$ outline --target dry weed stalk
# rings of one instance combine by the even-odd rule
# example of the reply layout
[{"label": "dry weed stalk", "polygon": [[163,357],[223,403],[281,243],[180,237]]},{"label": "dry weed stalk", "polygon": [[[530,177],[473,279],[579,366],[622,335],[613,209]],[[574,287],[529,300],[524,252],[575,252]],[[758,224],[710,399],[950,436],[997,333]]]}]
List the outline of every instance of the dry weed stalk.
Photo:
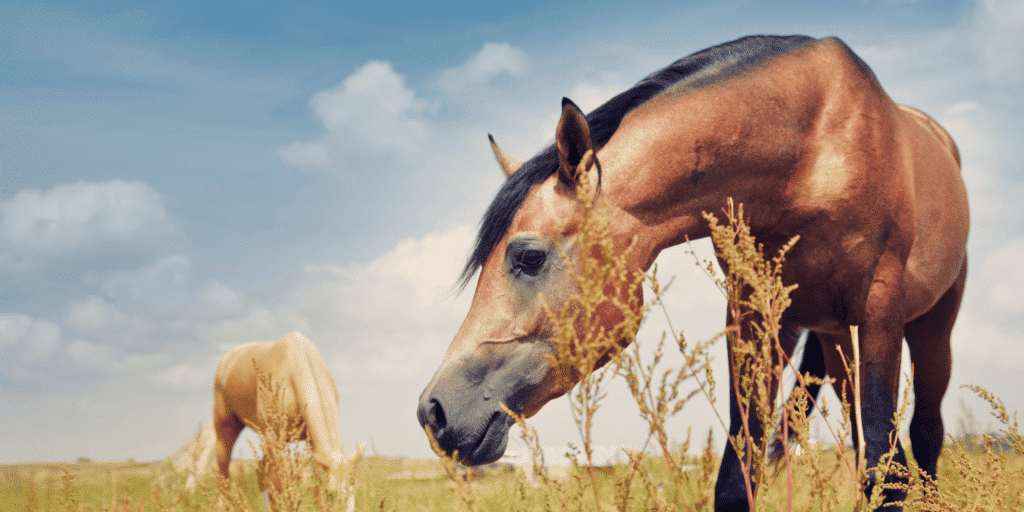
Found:
[{"label": "dry weed stalk", "polygon": [[447,474],[450,480],[455,484],[454,488],[455,492],[470,512],[475,512],[477,509],[471,485],[471,473],[467,470],[459,471],[461,464],[456,462],[458,454],[457,450],[450,456],[442,449],[433,434],[429,425],[425,425],[424,429],[430,443],[432,450],[438,455]]},{"label": "dry weed stalk", "polygon": [[206,499],[206,505],[205,510],[219,512],[246,512],[250,509],[244,497],[242,490],[230,479],[217,472],[212,477],[204,480],[199,486],[199,491]]},{"label": "dry weed stalk", "polygon": [[[742,468],[749,503],[753,511],[757,503],[757,489],[766,483],[768,462],[768,443],[772,442],[765,433],[774,425],[779,423],[779,411],[774,410],[775,394],[785,366],[785,356],[779,336],[782,314],[791,302],[789,295],[796,285],[785,286],[782,282],[781,271],[786,254],[800,238],[794,237],[780,248],[778,255],[769,261],[764,258],[762,245],[756,243],[747,224],[743,220],[743,205],[735,206],[730,197],[726,210],[727,224],[720,225],[712,213],[703,214],[710,226],[717,256],[726,274],[717,283],[727,294],[729,324],[726,333],[729,341],[732,373],[732,391],[736,394],[742,429],[739,436],[728,436]],[[792,475],[787,470],[788,500],[791,508],[792,490]],[[788,410],[783,408],[784,426],[788,428]],[[788,445],[788,431],[782,441]]]},{"label": "dry weed stalk", "polygon": [[[615,364],[604,366],[610,362],[618,362],[623,347],[633,340],[645,313],[640,292],[645,274],[629,267],[627,256],[634,248],[636,239],[623,251],[616,247],[610,235],[608,210],[596,200],[596,190],[591,187],[590,180],[582,179],[577,184],[577,210],[576,263],[566,248],[558,247],[578,291],[556,311],[541,297],[542,304],[554,333],[550,341],[554,345],[557,356],[549,356],[565,388],[569,388],[578,380],[569,396],[572,412],[582,443],[580,448],[585,456],[587,470],[596,508],[601,510],[602,504],[593,457],[592,433],[594,416],[607,392],[607,386],[615,375]],[[580,175],[585,174],[594,156],[589,150],[580,161]],[[578,459],[571,450],[571,459],[574,469],[578,469]],[[601,320],[618,319],[609,329]]]},{"label": "dry weed stalk", "polygon": [[[989,404],[993,415],[1003,426],[998,435],[989,434],[979,435],[972,430],[961,433],[962,440],[950,435],[951,445],[946,451],[953,471],[962,481],[955,484],[937,485],[945,481],[935,482],[927,474],[911,472],[911,477],[917,476],[919,492],[907,498],[907,505],[921,510],[959,512],[1018,510],[1024,509],[1024,488],[1020,485],[1024,478],[1024,466],[1021,462],[1021,457],[1024,453],[1024,439],[1020,432],[1016,413],[1011,417],[1002,401],[981,386],[969,385],[963,387],[968,388]],[[1015,489],[1019,492],[1014,496],[1006,491]]]},{"label": "dry weed stalk", "polygon": [[59,501],[61,509],[65,511],[69,511],[78,510],[77,501],[74,490],[74,480],[75,476],[71,473],[70,467],[62,464],[61,469],[62,473],[61,478],[61,494]]},{"label": "dry weed stalk", "polygon": [[[685,510],[693,510],[681,488],[684,482],[690,494],[700,494],[699,482],[695,482],[683,472],[682,460],[688,450],[689,435],[677,460],[669,444],[671,438],[665,428],[666,421],[681,411],[691,399],[702,392],[711,393],[714,383],[709,372],[710,356],[707,351],[721,335],[698,343],[691,350],[682,332],[674,329],[662,298],[671,283],[663,286],[658,282],[656,266],[646,277],[646,281],[653,296],[649,305],[661,307],[677,347],[684,360],[679,369],[657,370],[664,355],[663,351],[667,332],[663,334],[653,354],[653,360],[648,364],[644,365],[640,340],[635,340],[632,348],[621,355],[617,366],[618,372],[624,378],[645,422],[649,428],[649,440],[652,436],[661,448],[664,461],[672,478],[677,502],[681,501]],[[683,383],[692,379],[699,385],[684,395],[681,389]],[[700,375],[705,374],[705,382],[701,382]]]},{"label": "dry weed stalk", "polygon": [[[549,477],[546,470],[544,454],[535,429],[527,424],[524,416],[509,409],[505,404],[500,403],[502,410],[512,418],[520,428],[520,435],[530,453],[531,459],[531,479],[544,493],[545,510],[564,510],[568,501],[568,491],[561,483]],[[525,504],[526,498],[525,493],[526,475],[517,472],[517,480],[524,490],[521,505]]]},{"label": "dry weed stalk", "polygon": [[[852,363],[848,361],[840,346],[835,347],[839,354],[854,394],[852,405],[846,400],[845,389],[843,389],[844,415],[844,426],[853,421],[856,428],[856,437],[857,442],[855,492],[856,500],[855,509],[859,511],[872,511],[882,506],[884,498],[882,493],[887,489],[899,490],[906,494],[913,492],[921,485],[928,481],[929,477],[917,468],[913,471],[896,461],[898,433],[905,417],[914,378],[910,375],[899,407],[891,421],[894,429],[889,434],[889,450],[881,455],[872,468],[867,466],[868,462],[865,457],[865,447],[860,408],[860,377],[859,339],[857,326],[850,326],[851,338],[854,359]],[[903,502],[890,503],[891,505],[904,506],[905,498]],[[866,497],[865,492],[871,485],[871,495]],[[885,481],[888,476],[893,476],[895,481],[889,482]],[[851,421],[850,414],[851,407],[856,417]]]},{"label": "dry weed stalk", "polygon": [[[708,366],[707,341],[690,346],[670,322],[671,334],[685,360],[678,369],[661,369],[667,335],[660,340],[649,363],[641,357],[640,343],[621,353],[613,346],[609,366],[594,381],[580,380],[590,391],[575,390],[572,397],[583,444],[576,457],[578,467],[569,483],[558,481],[545,473],[543,453],[535,430],[520,416],[505,408],[520,426],[523,438],[532,455],[532,471],[539,484],[543,510],[711,510],[714,476],[718,461],[710,435],[701,457],[686,464],[689,439],[674,448],[664,422],[680,411],[697,392],[682,388],[691,378],[714,406],[714,382]],[[952,446],[944,452],[942,478],[938,480],[924,473],[910,460],[906,468],[894,462],[895,436],[890,451],[877,461],[866,461],[853,470],[843,441],[852,434],[854,409],[844,386],[839,393],[842,420],[831,455],[809,445],[806,412],[812,403],[827,418],[831,405],[824,400],[813,401],[800,387],[765,426],[781,421],[783,442],[787,442],[790,428],[805,451],[801,458],[785,458],[786,483],[785,498],[777,493],[761,457],[749,456],[754,481],[765,484],[755,497],[758,510],[851,510],[852,496],[843,501],[840,491],[850,491],[863,502],[855,508],[863,511],[881,504],[882,489],[899,487],[908,493],[904,505],[910,510],[958,512],[1024,510],[1024,445],[1016,415],[1009,414],[1004,404],[983,387],[967,386],[989,404],[1002,429],[997,434],[976,435],[964,431],[960,439],[950,436]],[[83,497],[84,477],[65,465],[55,490],[59,510],[180,510],[251,511],[246,496],[254,493],[217,473],[199,484],[200,497],[188,490],[183,474],[170,479],[154,479],[151,494],[134,504],[123,491],[127,483],[107,473],[108,484],[98,502]],[[650,430],[650,437],[660,445],[669,480],[663,482],[657,460],[641,451],[627,451],[628,462],[616,470],[616,484],[599,489],[589,444],[589,429],[608,380],[617,375],[624,377]],[[261,447],[265,458],[258,471],[261,483],[275,482],[273,474],[286,473],[287,492],[273,498],[273,510],[323,510],[342,505],[318,496],[315,504],[300,499],[309,494],[299,478],[311,457],[291,444],[302,433],[279,406],[266,409],[268,428]],[[479,493],[461,467],[439,450],[429,430],[428,435],[454,485],[456,493],[469,511],[488,509],[473,493]],[[568,353],[580,356],[559,361],[575,371],[589,371],[601,363],[584,338],[565,341]],[[517,476],[515,510],[536,510],[537,495]],[[751,378],[745,388],[754,395],[746,401],[750,420],[763,420],[757,393],[768,386]],[[774,360],[756,347],[751,356],[771,365],[759,378],[780,378],[785,359]],[[563,333],[590,317],[596,309],[576,302],[574,321],[563,320]],[[653,294],[650,304],[665,307],[661,297],[666,287],[658,284],[656,269],[646,280]],[[750,331],[766,337],[775,350],[777,333],[763,323]],[[868,500],[863,500],[863,487],[868,471],[873,471],[877,484]],[[261,392],[280,397],[280,388],[263,375]],[[30,478],[27,510],[39,510],[34,483]],[[900,426],[910,397],[906,392],[892,424]],[[742,217],[733,216],[725,227],[735,235]],[[326,475],[314,463],[315,486],[321,486]],[[590,296],[604,300],[603,288],[589,284]],[[626,307],[621,312],[645,311],[629,302],[611,306]],[[857,379],[857,360],[847,370],[851,384]],[[615,340],[606,333],[590,329],[590,335],[604,336],[605,344]],[[349,490],[355,485],[355,464],[348,473]],[[761,313],[748,313],[747,320],[763,320]],[[618,275],[613,270],[596,272],[597,277]],[[883,483],[887,474],[898,476],[896,483]],[[749,430],[734,442],[748,443]],[[612,284],[630,285],[631,280],[612,280]],[[733,337],[740,331],[733,324],[728,331]],[[378,502],[382,510],[388,498],[385,494]],[[599,247],[592,256],[605,258]],[[756,449],[764,450],[768,435]],[[793,488],[798,481],[804,490]],[[581,271],[580,279],[591,276]],[[602,215],[592,209],[590,215]]]},{"label": "dry weed stalk", "polygon": [[311,462],[312,458],[306,445],[296,448],[304,433],[304,427],[301,419],[302,413],[293,416],[288,409],[283,385],[268,374],[256,367],[257,377],[257,403],[264,405],[258,409],[259,419],[264,428],[260,435],[260,447],[263,455],[257,467],[257,473],[260,485],[264,490],[267,502],[272,511],[297,511],[302,503],[302,473],[307,464]]}]

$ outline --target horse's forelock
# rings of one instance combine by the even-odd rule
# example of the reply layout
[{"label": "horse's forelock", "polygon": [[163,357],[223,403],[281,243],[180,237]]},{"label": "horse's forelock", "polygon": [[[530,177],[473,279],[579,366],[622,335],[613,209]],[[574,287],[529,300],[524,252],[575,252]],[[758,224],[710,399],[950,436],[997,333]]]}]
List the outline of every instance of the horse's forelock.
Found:
[{"label": "horse's forelock", "polygon": [[502,185],[481,221],[475,247],[466,264],[458,282],[460,290],[464,288],[478,269],[482,266],[511,224],[513,218],[532,187],[545,179],[558,169],[558,150],[552,145],[531,159],[524,163],[522,167],[510,176]]}]

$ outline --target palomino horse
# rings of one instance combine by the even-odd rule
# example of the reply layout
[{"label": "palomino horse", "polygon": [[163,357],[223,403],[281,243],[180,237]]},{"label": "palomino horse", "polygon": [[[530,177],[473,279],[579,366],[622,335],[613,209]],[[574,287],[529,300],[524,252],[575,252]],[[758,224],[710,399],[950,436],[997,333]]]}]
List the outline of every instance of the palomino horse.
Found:
[{"label": "palomino horse", "polygon": [[[505,451],[510,420],[498,403],[529,417],[548,401],[567,392],[553,373],[551,331],[540,298],[556,310],[575,290],[557,246],[574,255],[589,248],[576,247],[576,184],[587,179],[611,218],[611,237],[620,252],[637,240],[627,257],[633,272],[646,272],[663,249],[711,234],[702,212],[720,212],[730,198],[744,205],[751,232],[771,255],[796,234],[801,237],[786,258],[782,281],[799,285],[783,318],[783,348],[790,354],[802,329],[821,344],[827,372],[850,390],[837,346],[852,361],[850,326],[859,325],[860,375],[866,459],[873,464],[889,449],[897,400],[902,339],[906,338],[916,370],[914,385],[916,403],[910,429],[912,448],[920,466],[934,476],[944,433],[939,407],[951,374],[950,335],[965,283],[968,205],[955,144],[939,125],[920,111],[893,103],[867,65],[837,38],[750,36],[698,52],[652,74],[586,116],[566,98],[553,145],[523,164],[493,147],[508,178],[483,218],[476,246],[462,276],[464,284],[479,268],[480,273],[472,304],[439,369],[420,397],[418,421],[430,427],[443,449],[471,465],[494,461]],[[716,487],[716,510],[748,509],[737,453],[727,444]],[[736,396],[730,393],[730,434],[741,432]],[[617,317],[598,320],[610,329]]]},{"label": "palomino horse", "polygon": [[[213,423],[216,433],[216,459],[221,474],[228,478],[232,449],[241,431],[247,426],[260,433],[264,427],[260,419],[267,404],[261,402],[257,393],[257,371],[267,374],[281,385],[288,414],[294,418],[302,417],[303,438],[310,443],[314,458],[330,475],[329,488],[340,493],[340,497],[348,500],[348,510],[354,509],[354,493],[339,477],[338,472],[344,469],[347,461],[343,450],[338,419],[338,395],[335,383],[324,359],[315,346],[299,332],[292,332],[276,341],[252,342],[234,347],[221,358],[216,372]],[[360,445],[353,461],[357,463],[364,448]]]}]

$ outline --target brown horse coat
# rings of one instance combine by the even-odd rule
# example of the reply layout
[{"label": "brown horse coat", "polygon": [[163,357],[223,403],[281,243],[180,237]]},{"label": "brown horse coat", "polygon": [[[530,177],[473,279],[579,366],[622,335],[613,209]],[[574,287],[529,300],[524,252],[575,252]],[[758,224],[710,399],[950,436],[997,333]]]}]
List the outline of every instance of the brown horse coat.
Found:
[{"label": "brown horse coat", "polygon": [[[439,369],[422,394],[417,414],[421,423],[431,427],[443,448],[473,465],[493,461],[504,451],[510,420],[499,411],[498,401],[528,415],[565,391],[551,375],[549,329],[538,295],[556,309],[574,290],[556,247],[572,248],[575,234],[575,183],[588,179],[611,214],[611,238],[621,251],[638,240],[629,257],[633,272],[646,272],[662,249],[710,235],[703,212],[719,213],[729,198],[745,205],[746,222],[769,256],[795,235],[802,237],[787,256],[782,281],[798,284],[783,320],[784,348],[790,353],[801,330],[821,343],[828,373],[849,390],[837,346],[852,360],[849,326],[859,325],[866,457],[872,464],[887,451],[897,399],[902,340],[906,338],[915,368],[915,408],[909,434],[920,466],[934,475],[944,432],[939,408],[951,374],[950,335],[964,287],[969,216],[957,149],[946,131],[922,112],[893,103],[867,65],[837,38],[752,36],[698,52],[650,76],[586,116],[566,99],[553,145],[522,165],[494,147],[500,164],[509,177],[482,221],[478,243],[463,277],[481,270],[472,305]],[[748,508],[734,448],[728,444],[716,487],[716,509],[727,510]],[[740,432],[735,395],[730,394],[731,435]],[[590,150],[598,156],[592,164],[582,160]]]}]

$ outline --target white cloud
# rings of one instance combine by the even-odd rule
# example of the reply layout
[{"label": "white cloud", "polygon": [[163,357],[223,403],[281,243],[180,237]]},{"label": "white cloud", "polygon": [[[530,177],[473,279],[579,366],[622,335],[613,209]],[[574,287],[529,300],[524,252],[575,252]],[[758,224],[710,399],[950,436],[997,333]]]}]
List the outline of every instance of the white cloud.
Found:
[{"label": "white cloud", "polygon": [[[341,418],[403,454],[426,448],[408,408],[431,375],[468,309],[472,286],[456,299],[450,293],[474,234],[466,225],[408,239],[373,261],[361,265],[319,264],[291,270],[297,276],[286,294],[258,304],[236,288],[217,282],[200,282],[193,291],[192,263],[187,256],[168,256],[145,267],[97,275],[98,290],[82,293],[62,324],[69,347],[48,349],[47,339],[61,346],[57,325],[25,315],[0,315],[0,351],[26,346],[34,331],[40,333],[37,353],[25,348],[17,357],[61,351],[86,368],[119,368],[116,380],[140,384],[139,399],[153,401],[144,386],[207,389],[201,396],[205,405],[216,359],[229,346],[246,341],[274,339],[297,328],[322,348],[343,394],[363,412],[352,415],[343,406]],[[639,48],[627,42],[617,49],[591,44],[528,59],[524,53],[508,45],[488,44],[457,68],[437,71],[441,99],[458,111],[459,123],[431,119],[432,107],[386,62],[369,62],[338,85],[316,95],[308,104],[321,131],[276,151],[285,164],[347,169],[349,160],[391,152],[426,163],[425,172],[437,172],[439,159],[460,174],[457,186],[489,200],[499,176],[483,137],[489,131],[523,160],[552,137],[558,117],[558,99],[566,94],[588,111],[647,73],[677,57],[678,48],[697,49],[688,43],[667,48]],[[895,44],[882,42],[875,55],[856,49],[874,69],[886,68],[899,79],[883,82],[896,99],[924,108],[951,130],[963,153],[972,202],[975,241],[984,219],[995,220],[1020,205],[1009,202],[1004,171],[1012,159],[1015,130],[1006,130],[1007,109],[985,97],[977,83],[1021,85],[1020,31],[1013,2],[981,1],[975,16],[943,34],[912,33]],[[1019,316],[1006,321],[1006,313],[1019,314],[1022,307],[1008,300],[1008,293],[1021,288],[1016,276],[1004,283],[982,276],[988,266],[996,276],[1021,255],[1018,243],[1003,247],[997,258],[973,251],[970,290],[976,300],[966,306],[954,337],[958,360],[995,360],[1012,371],[1021,357]],[[667,302],[674,324],[693,340],[705,338],[723,327],[722,299],[683,252],[676,247],[658,258],[662,276],[680,275]],[[65,231],[20,248],[41,252],[70,251],[96,242],[142,237],[143,228],[119,233],[96,219],[77,225],[66,219],[55,223]],[[198,340],[186,353],[161,346],[158,354],[131,354],[112,332],[128,329],[134,318],[147,318],[163,329],[174,324],[181,339]],[[366,405],[383,394],[395,400],[379,416],[400,410],[385,423],[369,420]],[[95,410],[120,406],[114,393],[82,406],[82,418],[96,418]],[[658,310],[644,328],[644,343],[652,346],[663,327]],[[0,230],[0,266],[10,266],[8,247],[16,240]],[[197,400],[180,406],[205,421],[210,411]],[[204,90],[212,80],[193,69],[186,83]],[[482,93],[444,96],[450,82]],[[541,414],[569,418],[565,405],[552,404]],[[635,405],[607,409],[608,416],[634,416]],[[706,423],[712,415],[687,411],[683,413]],[[176,73],[148,73],[153,84]],[[8,209],[0,210],[0,229],[7,229]],[[541,430],[544,436],[574,431],[570,428]],[[95,439],[109,439],[108,431],[97,428]],[[605,416],[618,432],[630,431]],[[1005,222],[985,222],[1005,232]],[[723,362],[724,346],[718,345],[718,364]],[[386,172],[387,166],[372,165],[373,172]],[[967,94],[948,94],[959,86]],[[367,387],[378,391],[366,399]],[[530,80],[510,80],[530,74]],[[79,234],[93,237],[79,242]]]},{"label": "white cloud", "polygon": [[50,322],[43,320],[37,320],[26,337],[26,347],[24,358],[26,362],[33,363],[46,359],[54,352],[60,339],[60,328],[56,325]]},{"label": "white cloud", "polygon": [[131,314],[145,313],[164,318],[180,314],[188,299],[188,288],[192,275],[192,261],[188,256],[176,254],[157,257],[151,264],[132,270],[121,270],[108,273],[100,277],[100,287],[106,295]]},{"label": "white cloud", "polygon": [[1007,195],[1003,175],[1006,170],[1004,166],[1010,153],[1007,140],[1001,131],[1005,126],[998,114],[974,101],[953,103],[945,112],[936,113],[935,118],[952,136],[961,155],[962,168],[961,172],[968,192],[970,212],[974,234],[986,223],[1006,218],[1007,214],[1014,215],[1019,209],[1015,199]]},{"label": "white cloud", "polygon": [[[588,81],[577,84],[568,96],[583,112],[589,112],[598,107],[622,91],[627,90],[628,86],[621,83],[611,73],[605,73],[596,81]],[[538,145],[544,143],[550,143],[554,135],[561,116],[561,108],[555,108],[557,103],[552,102],[552,109],[534,128],[534,137]]]},{"label": "white cloud", "polygon": [[316,115],[320,117],[325,127],[330,130],[349,123],[371,121],[370,117],[381,114],[401,119],[422,112],[426,105],[424,101],[416,97],[415,92],[406,87],[402,76],[396,73],[388,62],[370,61],[334,89],[318,92],[311,101],[311,106]]},{"label": "white cloud", "polygon": [[125,324],[125,316],[120,312],[112,308],[99,296],[91,296],[79,301],[75,301],[70,304],[68,319],[70,324],[74,327],[81,330],[98,330],[114,324]]},{"label": "white cloud", "polygon": [[569,97],[585,112],[593,110],[624,90],[628,89],[628,84],[622,83],[613,76],[606,74],[600,82],[589,81],[578,84],[573,90]]},{"label": "white cloud", "polygon": [[68,322],[76,329],[89,331],[102,329],[113,326],[123,326],[126,322],[126,316],[106,303],[104,299],[98,296],[90,296],[81,300],[71,302],[69,307]]},{"label": "white cloud", "polygon": [[[459,225],[440,232],[430,233],[419,239],[408,239],[401,242],[392,250],[366,265],[352,266],[343,268],[332,265],[312,265],[306,268],[298,286],[287,298],[288,303],[312,321],[346,330],[357,326],[363,328],[373,326],[376,332],[365,333],[374,338],[385,332],[398,330],[415,332],[438,321],[436,306],[451,299],[454,286],[475,234],[470,225]],[[395,323],[395,318],[401,318],[401,322]]]},{"label": "white cloud", "polygon": [[[222,353],[235,345],[252,341],[268,341],[277,339],[286,334],[296,330],[307,334],[311,332],[309,320],[287,307],[273,309],[260,305],[255,305],[248,310],[248,314],[215,322],[204,323],[196,327],[197,338],[215,347]],[[313,338],[313,342],[319,345],[320,340]]]},{"label": "white cloud", "polygon": [[110,347],[94,343],[87,340],[79,338],[72,342],[66,350],[69,356],[81,367],[88,370],[99,371],[111,371],[115,361],[117,360],[117,352]]},{"label": "white cloud", "polygon": [[1024,240],[1017,240],[998,249],[981,264],[977,276],[978,284],[986,287],[986,304],[1001,315],[1008,314],[1024,314],[1024,302],[1020,295],[1024,287],[1024,267],[1020,266],[1024,258]]},{"label": "white cloud", "polygon": [[310,107],[326,129],[326,133],[314,142],[295,142],[277,149],[277,154],[288,164],[340,168],[346,156],[411,151],[428,129],[423,117],[428,103],[406,86],[404,77],[394,71],[388,62],[370,61],[347,78],[335,88],[318,92],[310,102]]},{"label": "white cloud", "polygon": [[172,227],[164,207],[164,199],[160,193],[140,181],[125,182],[117,179],[103,183],[80,181],[73,184],[59,185],[49,190],[27,189],[21,190],[11,200],[0,203],[0,229],[5,249],[15,248],[42,253],[56,253],[76,250],[86,246],[108,242],[125,242],[149,237],[158,232],[165,232]]},{"label": "white cloud", "polygon": [[[966,360],[991,369],[1008,370],[1015,373],[1019,372],[1024,356],[1024,341],[1020,334],[1019,324],[1015,325],[998,319],[994,321],[984,319],[984,312],[980,314],[970,309],[960,311],[953,330],[951,340],[955,369],[959,360]],[[998,376],[1002,371],[997,371],[990,375],[981,374],[961,377],[981,383]]]},{"label": "white cloud", "polygon": [[243,294],[229,286],[215,282],[211,282],[197,295],[198,309],[197,316],[202,319],[208,321],[218,320],[236,317],[246,312],[250,304],[248,299]]},{"label": "white cloud", "polygon": [[493,78],[500,75],[505,74],[515,77],[521,76],[530,70],[529,58],[526,53],[506,43],[486,43],[482,48],[460,67],[445,70],[442,75],[441,84],[449,93],[457,92],[467,85],[483,85]]},{"label": "white cloud", "polygon": [[158,384],[169,385],[178,388],[198,389],[211,387],[213,382],[220,355],[210,358],[198,364],[186,363],[176,365],[154,374],[150,380]]},{"label": "white cloud", "polygon": [[61,338],[61,331],[58,325],[46,320],[34,318],[26,314],[9,313],[0,315],[0,348],[10,347],[2,351],[12,350],[21,354],[22,361],[28,364],[35,364],[48,358],[54,353]]},{"label": "white cloud", "polygon": [[276,306],[252,305],[245,314],[197,326],[199,337],[223,350],[246,341],[275,339],[291,331],[300,330],[317,345],[334,368],[339,388],[344,389],[363,378],[378,382],[396,380],[426,382],[468,310],[469,292],[455,297],[454,287],[475,235],[471,225],[458,225],[420,237],[401,241],[395,248],[367,264],[342,267],[330,264],[308,265]]},{"label": "white cloud", "polygon": [[81,300],[71,301],[68,308],[67,325],[93,339],[102,340],[104,344],[116,344],[124,346],[138,345],[150,341],[155,328],[154,324],[151,320],[141,317],[130,316],[108,303],[100,296],[93,295]]},{"label": "white cloud", "polygon": [[992,84],[1000,88],[1018,88],[1024,85],[1024,4],[1017,0],[980,0],[974,15],[970,44],[977,53],[983,70]]},{"label": "white cloud", "polygon": [[27,333],[33,322],[32,317],[22,314],[0,314],[0,344],[7,345],[15,342],[23,338]]}]

